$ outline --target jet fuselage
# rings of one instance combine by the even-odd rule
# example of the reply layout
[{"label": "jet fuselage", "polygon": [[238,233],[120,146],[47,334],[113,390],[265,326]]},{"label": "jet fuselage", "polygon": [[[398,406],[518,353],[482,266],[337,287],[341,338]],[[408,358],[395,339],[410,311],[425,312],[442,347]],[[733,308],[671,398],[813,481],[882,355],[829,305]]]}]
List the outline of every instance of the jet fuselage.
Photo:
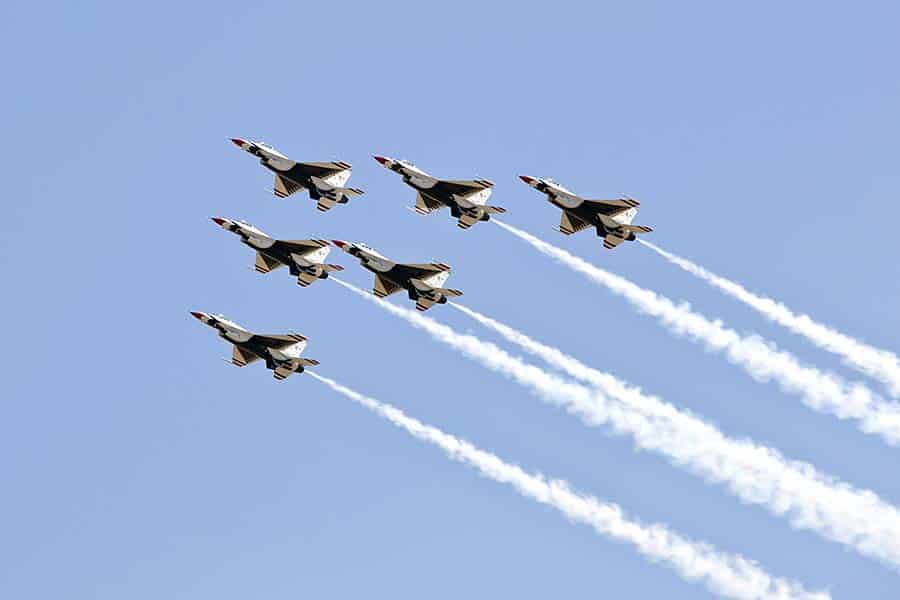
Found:
[{"label": "jet fuselage", "polygon": [[596,203],[589,204],[572,192],[552,179],[519,176],[528,185],[545,194],[550,203],[575,218],[595,226],[598,237],[604,237],[609,233],[620,234],[625,240],[635,240],[634,233],[624,231],[621,226],[630,224],[637,213],[637,208],[633,207],[624,210],[620,207],[612,206],[601,206]]},{"label": "jet fuselage", "polygon": [[[260,337],[234,322],[227,319],[221,315],[215,315],[199,312],[190,313],[200,321],[216,330],[219,336],[244,352],[249,353],[264,361],[270,370],[274,370],[282,363],[299,357],[307,344],[306,340],[301,340],[279,349],[267,346]],[[296,367],[296,372],[303,372],[303,366]]]},{"label": "jet fuselage", "polygon": [[[473,187],[469,185],[462,185],[458,182],[448,181],[435,178],[409,162],[381,156],[374,156],[376,160],[385,167],[401,175],[404,183],[416,190],[419,194],[437,205],[449,207],[452,217],[459,218],[465,214],[469,215],[469,223],[464,228],[468,227],[473,221],[486,221],[490,219],[486,204],[492,192],[492,183],[486,180],[478,180],[479,187]],[[496,210],[502,213],[502,208]]]},{"label": "jet fuselage", "polygon": [[447,299],[433,294],[431,288],[441,288],[450,275],[450,268],[419,278],[421,271],[410,266],[392,261],[373,249],[361,243],[352,243],[335,240],[333,242],[346,252],[359,259],[361,266],[384,279],[407,291],[410,299],[417,300],[421,295],[434,296],[436,302],[445,303]]},{"label": "jet fuselage", "polygon": [[283,177],[307,189],[313,199],[318,199],[318,186],[313,179],[315,177],[334,187],[341,187],[348,182],[351,172],[351,165],[339,162],[334,165],[345,168],[337,172],[332,169],[292,160],[265,142],[233,138],[232,142],[245,151],[259,158],[261,164],[275,174]]},{"label": "jet fuselage", "polygon": [[[242,243],[273,261],[286,265],[293,276],[298,276],[303,272],[321,279],[327,278],[326,267],[322,265],[331,249],[326,240],[309,240],[320,243],[318,247],[301,246],[296,242],[289,242],[275,239],[249,223],[214,216],[213,221],[223,228],[239,236]],[[327,268],[338,269],[341,267],[333,265]]]}]

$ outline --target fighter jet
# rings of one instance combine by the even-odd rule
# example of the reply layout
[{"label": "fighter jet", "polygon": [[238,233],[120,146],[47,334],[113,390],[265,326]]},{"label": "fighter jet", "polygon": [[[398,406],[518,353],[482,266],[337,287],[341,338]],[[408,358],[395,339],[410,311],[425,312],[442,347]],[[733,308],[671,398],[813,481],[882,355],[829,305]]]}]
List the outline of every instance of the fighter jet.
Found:
[{"label": "fighter jet", "polygon": [[407,290],[409,298],[415,301],[417,311],[425,311],[435,304],[445,304],[448,297],[457,297],[462,295],[462,291],[441,287],[450,275],[450,267],[443,263],[413,264],[396,263],[364,244],[333,240],[334,244],[347,253],[359,259],[361,265],[375,274],[373,294],[381,299],[403,289]]},{"label": "fighter jet", "polygon": [[268,273],[283,265],[288,266],[290,273],[297,278],[297,283],[304,288],[318,279],[327,279],[329,272],[343,270],[343,266],[322,263],[331,250],[328,240],[311,239],[307,240],[276,240],[247,222],[213,216],[212,220],[221,227],[238,235],[243,243],[256,251],[255,270],[260,273]]},{"label": "fighter jet", "polygon": [[265,142],[232,138],[232,142],[241,149],[259,158],[262,165],[275,173],[274,195],[279,198],[285,198],[302,189],[307,189],[311,198],[317,201],[317,207],[319,211],[325,212],[337,204],[346,204],[350,197],[363,194],[359,188],[343,187],[351,175],[351,164],[342,161],[330,162],[314,162],[304,163],[291,160]]},{"label": "fighter jet", "polygon": [[436,179],[409,162],[376,155],[374,158],[385,167],[401,175],[405,183],[417,191],[415,210],[418,214],[426,215],[445,206],[449,208],[452,216],[459,219],[458,226],[466,230],[478,221],[488,221],[490,214],[507,212],[504,208],[485,204],[492,191],[493,183],[486,179],[453,181]]},{"label": "fighter jet", "polygon": [[567,236],[590,227],[595,227],[598,236],[604,237],[604,248],[612,249],[624,241],[634,241],[637,233],[647,233],[653,230],[649,227],[631,224],[640,202],[627,196],[612,200],[593,200],[583,199],[551,179],[519,175],[520,179],[528,185],[545,194],[550,202],[562,210],[561,220],[558,230]]},{"label": "fighter jet", "polygon": [[191,314],[197,319],[216,330],[220,336],[234,346],[231,363],[238,367],[242,367],[259,359],[265,361],[266,367],[272,371],[276,380],[283,380],[293,373],[302,373],[306,367],[318,365],[319,361],[313,359],[299,358],[307,343],[307,338],[294,332],[286,335],[267,335],[255,334],[222,316],[192,311]]}]

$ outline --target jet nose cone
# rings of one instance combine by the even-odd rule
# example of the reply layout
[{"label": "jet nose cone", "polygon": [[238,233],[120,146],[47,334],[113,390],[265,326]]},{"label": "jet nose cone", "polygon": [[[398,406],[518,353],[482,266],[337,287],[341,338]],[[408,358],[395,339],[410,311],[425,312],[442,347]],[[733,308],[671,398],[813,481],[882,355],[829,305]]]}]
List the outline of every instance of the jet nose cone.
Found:
[{"label": "jet nose cone", "polygon": [[211,220],[220,226],[224,226],[226,222],[227,221],[223,218],[217,217],[212,217]]},{"label": "jet nose cone", "polygon": [[519,177],[522,181],[528,185],[532,185],[536,180],[532,177],[524,175],[520,175]]},{"label": "jet nose cone", "polygon": [[344,249],[349,245],[348,243],[340,240],[332,240],[332,243],[339,248],[343,250]]},{"label": "jet nose cone", "polygon": [[244,148],[243,147],[246,143],[245,141],[239,138],[231,138],[230,141],[234,144],[240,148]]},{"label": "jet nose cone", "polygon": [[191,311],[191,313],[190,314],[199,320],[202,320],[204,316],[204,314],[200,312]]},{"label": "jet nose cone", "polygon": [[373,158],[380,163],[380,164],[385,165],[390,162],[390,159],[386,157],[378,155],[374,155]]}]

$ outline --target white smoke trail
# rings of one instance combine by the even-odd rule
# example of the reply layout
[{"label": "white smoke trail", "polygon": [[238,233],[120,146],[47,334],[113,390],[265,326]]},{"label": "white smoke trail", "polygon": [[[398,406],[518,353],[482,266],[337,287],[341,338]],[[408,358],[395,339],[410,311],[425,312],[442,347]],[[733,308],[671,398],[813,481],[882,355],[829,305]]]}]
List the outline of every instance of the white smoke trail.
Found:
[{"label": "white smoke trail", "polygon": [[658,400],[652,402],[641,396],[620,395],[632,398],[629,402],[611,400],[598,390],[564,380],[512,356],[497,346],[471,335],[460,334],[428,317],[382,300],[348,283],[332,277],[334,281],[490,369],[507,377],[538,395],[544,401],[562,407],[590,426],[608,425],[617,433],[630,435],[640,448],[663,454],[673,464],[712,482],[725,484],[728,490],[745,502],[761,505],[774,515],[788,519],[796,528],[813,530],[827,539],[844,544],[862,554],[900,567],[900,512],[871,491],[857,489],[819,472],[810,464],[785,459],[777,451],[748,441],[728,438],[713,426]]},{"label": "white smoke trail", "polygon": [[474,468],[489,479],[510,485],[522,496],[557,509],[570,520],[588,525],[601,535],[630,545],[653,562],[662,562],[687,581],[702,581],[709,590],[721,596],[744,600],[772,599],[785,600],[790,598],[824,600],[831,597],[827,592],[809,592],[799,582],[771,576],[754,562],[741,556],[723,553],[709,545],[685,538],[661,524],[644,524],[626,517],[619,506],[573,490],[566,481],[549,479],[537,474],[526,473],[520,466],[507,463],[495,455],[480,449],[467,442],[408,416],[395,407],[375,400],[314,372],[308,372],[312,377],[421,440],[439,447],[450,458]]},{"label": "white smoke trail", "polygon": [[900,396],[900,358],[891,352],[876,348],[817,322],[807,315],[794,313],[787,307],[774,299],[757,295],[749,291],[740,284],[715,274],[700,266],[684,258],[669,252],[647,241],[638,239],[640,243],[656,252],[673,264],[703,280],[730,296],[751,307],[767,318],[806,338],[818,347],[840,356],[844,362],[869,376],[879,380],[887,386],[893,396]]},{"label": "white smoke trail", "polygon": [[799,395],[803,404],[820,412],[832,414],[840,418],[857,420],[859,428],[867,433],[880,435],[890,446],[900,444],[900,405],[886,401],[860,383],[849,383],[835,374],[822,371],[802,364],[790,353],[778,350],[774,344],[758,336],[745,337],[715,321],[691,310],[687,303],[677,305],[666,297],[641,287],[622,277],[608,272],[530,234],[492,218],[494,223],[528,243],[537,250],[624,298],[641,311],[656,317],[669,331],[703,343],[708,349],[724,353],[730,362],[741,367],[754,378],[761,381],[776,380],[784,391]]}]

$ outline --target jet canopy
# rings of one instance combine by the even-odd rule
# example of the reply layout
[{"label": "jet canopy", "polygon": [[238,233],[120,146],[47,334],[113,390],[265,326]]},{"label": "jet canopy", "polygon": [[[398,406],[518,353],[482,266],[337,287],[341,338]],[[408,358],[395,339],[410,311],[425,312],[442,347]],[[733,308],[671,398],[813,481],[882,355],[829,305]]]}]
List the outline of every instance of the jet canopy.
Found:
[{"label": "jet canopy", "polygon": [[361,243],[356,243],[357,246],[368,253],[369,253],[382,258],[386,258],[380,253],[366,244],[359,242]]}]

